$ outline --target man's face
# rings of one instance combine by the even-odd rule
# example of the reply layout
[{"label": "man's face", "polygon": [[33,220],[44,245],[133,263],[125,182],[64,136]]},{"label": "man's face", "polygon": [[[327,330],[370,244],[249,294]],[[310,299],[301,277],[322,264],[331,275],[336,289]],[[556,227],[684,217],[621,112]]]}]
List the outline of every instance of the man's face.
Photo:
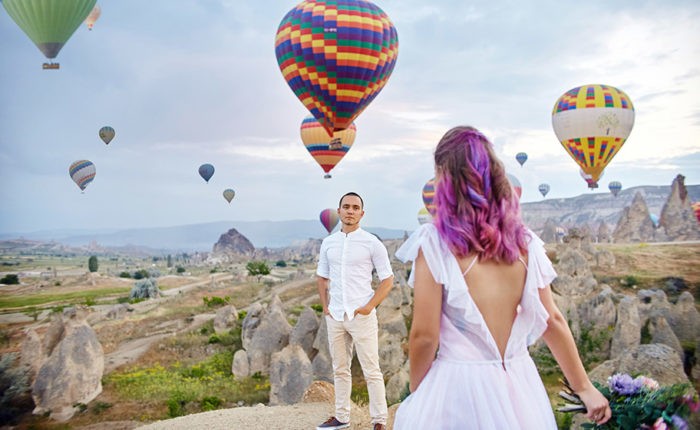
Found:
[{"label": "man's face", "polygon": [[341,221],[345,225],[355,225],[359,223],[364,214],[362,207],[362,203],[359,197],[351,195],[344,197],[341,202],[341,205],[338,211]]}]

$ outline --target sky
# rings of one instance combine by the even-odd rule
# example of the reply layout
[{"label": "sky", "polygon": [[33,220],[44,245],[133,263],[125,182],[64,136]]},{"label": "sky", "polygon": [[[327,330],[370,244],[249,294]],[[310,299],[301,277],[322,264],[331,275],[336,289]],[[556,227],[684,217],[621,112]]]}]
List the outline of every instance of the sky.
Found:
[{"label": "sky", "polygon": [[[298,2],[278,0],[97,0],[103,11],[92,32],[82,24],[56,57],[61,70],[42,70],[43,55],[3,10],[0,15],[0,233],[66,229],[117,229],[170,226],[226,221],[317,219],[321,210],[338,206],[338,198],[347,191],[360,192],[366,204],[363,225],[411,230],[416,227],[422,187],[433,175],[432,154],[441,136],[455,125],[473,125],[489,136],[506,167],[523,185],[522,202],[542,200],[537,185],[547,182],[552,187],[547,199],[590,194],[577,166],[557,140],[551,125],[551,108],[565,91],[584,84],[609,84],[626,92],[635,104],[636,118],[630,137],[606,169],[598,192],[607,192],[608,181],[619,180],[625,188],[642,185],[670,185],[677,174],[684,174],[687,184],[700,184],[700,13],[697,0],[639,1],[547,1],[377,0],[398,30],[399,57],[387,85],[355,122],[358,130],[354,145],[327,180],[301,142],[298,127],[308,112],[288,87],[278,67],[274,51],[275,34],[282,18]],[[70,163],[84,158],[93,161],[98,175],[82,194],[67,174]],[[107,146],[98,137],[99,128],[107,125],[116,129],[116,138]],[[196,169],[205,162],[217,168],[209,184],[200,178]],[[221,194],[226,187],[237,193],[230,205]],[[514,156],[522,150],[530,157],[521,168]]]}]

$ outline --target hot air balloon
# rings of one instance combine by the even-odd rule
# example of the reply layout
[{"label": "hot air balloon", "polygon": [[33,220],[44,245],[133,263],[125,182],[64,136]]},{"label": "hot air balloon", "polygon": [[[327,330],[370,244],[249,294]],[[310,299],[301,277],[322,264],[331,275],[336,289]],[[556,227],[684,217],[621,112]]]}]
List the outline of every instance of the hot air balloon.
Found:
[{"label": "hot air balloon", "polygon": [[339,216],[336,209],[327,208],[321,211],[319,217],[322,224],[330,235],[331,232],[339,222]]},{"label": "hot air balloon", "polygon": [[585,85],[569,90],[558,99],[554,106],[552,114],[552,123],[556,136],[569,154],[585,173],[589,175],[592,183],[598,183],[603,170],[625,142],[631,131],[634,123],[635,113],[631,100],[623,91],[608,85]]},{"label": "hot air balloon", "polygon": [[103,140],[105,144],[109,144],[115,136],[115,131],[112,127],[108,126],[103,126],[99,131],[99,137]]},{"label": "hot air balloon", "polygon": [[[9,15],[28,36],[48,59],[54,59],[67,41],[86,18],[95,5],[96,0],[3,0],[2,3]],[[59,63],[44,63],[43,69],[59,69]]]},{"label": "hot air balloon", "polygon": [[234,190],[229,188],[224,190],[223,193],[224,198],[230,203],[235,196],[235,192]]},{"label": "hot air balloon", "polygon": [[[583,169],[579,169],[580,176],[585,180],[589,189],[595,189],[599,187],[598,182],[593,180],[593,178],[591,174],[586,173]],[[604,173],[605,172],[601,172],[600,177],[601,179]]]},{"label": "hot air balloon", "polygon": [[433,178],[427,181],[422,190],[422,198],[426,209],[431,216],[435,216],[436,211],[436,207],[434,203],[435,189],[435,178]]},{"label": "hot air balloon", "polygon": [[302,121],[300,132],[302,141],[309,152],[326,174],[323,178],[331,178],[330,171],[335,167],[350,149],[354,141],[356,132],[356,127],[354,123],[345,130],[334,132],[331,137],[314,117],[310,116]]},{"label": "hot air balloon", "polygon": [[215,170],[214,166],[210,164],[206,163],[208,164],[202,164],[199,168],[198,170],[201,177],[208,183],[208,182],[213,175]]},{"label": "hot air balloon", "polygon": [[526,161],[527,161],[528,157],[528,155],[524,152],[518,152],[520,153],[516,154],[516,159],[521,166],[521,168]]},{"label": "hot air balloon", "polygon": [[563,238],[566,234],[566,230],[562,227],[556,227],[555,229],[555,233],[560,244]]},{"label": "hot air balloon", "polygon": [[611,181],[608,186],[609,189],[612,194],[616,197],[619,193],[621,190],[622,186],[621,182],[617,181]]},{"label": "hot air balloon", "polygon": [[659,218],[657,215],[650,213],[649,215],[654,227],[654,228],[658,228],[659,224]]},{"label": "hot air balloon", "polygon": [[88,184],[92,182],[95,176],[96,172],[95,165],[91,161],[87,160],[78,160],[71,164],[69,168],[69,174],[71,178],[78,186],[81,190],[85,190]]},{"label": "hot air balloon", "polygon": [[520,199],[522,194],[522,187],[520,181],[514,176],[508,173],[506,173],[507,178],[508,180],[511,184],[518,197],[518,199]]},{"label": "hot air balloon", "polygon": [[432,222],[433,217],[432,216],[424,206],[423,208],[422,208],[418,211],[417,218],[420,225]]},{"label": "hot air balloon", "polygon": [[275,40],[275,52],[280,70],[293,92],[331,136],[334,131],[345,130],[379,93],[389,79],[395,65],[398,53],[398,39],[396,30],[386,14],[377,6],[366,0],[307,0],[300,3],[286,14],[279,26]]},{"label": "hot air balloon", "polygon": [[550,191],[550,187],[549,184],[543,183],[539,185],[538,188],[543,197],[546,197],[547,193]]},{"label": "hot air balloon", "polygon": [[700,224],[700,201],[697,202],[693,203],[692,204],[692,208],[696,217],[697,220]]},{"label": "hot air balloon", "polygon": [[95,6],[84,21],[90,31],[91,31],[93,27],[95,22],[97,21],[100,16],[101,12],[101,9],[99,5],[95,5]]}]

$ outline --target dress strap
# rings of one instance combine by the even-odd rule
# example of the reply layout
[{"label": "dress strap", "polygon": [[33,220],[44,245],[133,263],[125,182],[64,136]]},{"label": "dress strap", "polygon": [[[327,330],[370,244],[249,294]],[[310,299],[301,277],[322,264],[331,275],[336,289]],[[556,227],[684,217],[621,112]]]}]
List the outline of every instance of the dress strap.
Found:
[{"label": "dress strap", "polygon": [[528,266],[527,264],[522,257],[523,256],[519,256],[519,261],[522,262],[525,267],[526,271],[527,271]]},{"label": "dress strap", "polygon": [[463,273],[463,276],[467,276],[466,275],[476,262],[478,259],[478,253],[473,259],[467,268]]}]

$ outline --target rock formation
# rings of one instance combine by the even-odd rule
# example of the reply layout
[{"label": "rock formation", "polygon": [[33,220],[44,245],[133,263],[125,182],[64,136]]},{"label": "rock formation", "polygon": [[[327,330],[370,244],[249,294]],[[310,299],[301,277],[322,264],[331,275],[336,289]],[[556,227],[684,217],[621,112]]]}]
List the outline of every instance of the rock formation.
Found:
[{"label": "rock formation", "polygon": [[597,237],[597,241],[600,243],[609,243],[611,239],[609,228],[605,221],[601,221],[598,228]]},{"label": "rock formation", "polygon": [[104,369],[104,352],[93,329],[86,323],[84,314],[71,307],[55,320],[62,323],[61,337],[53,348],[44,350],[49,356],[40,367],[32,388],[32,395],[36,407],[33,413],[38,414],[50,413],[51,418],[61,421],[65,421],[71,418],[81,404],[87,404],[100,394],[102,390],[101,381]]},{"label": "rock formation", "polygon": [[311,361],[315,357],[316,351],[314,348],[314,342],[319,325],[318,318],[316,315],[315,311],[308,307],[306,307],[300,316],[290,335],[289,343],[300,345]]},{"label": "rock formation", "polygon": [[655,229],[652,221],[650,217],[648,208],[641,193],[637,192],[630,206],[625,207],[614,231],[612,236],[615,242],[621,243],[632,242],[648,242],[654,240]]},{"label": "rock formation", "polygon": [[618,303],[616,323],[611,345],[610,353],[610,357],[614,359],[635,348],[640,344],[641,334],[641,324],[636,299],[631,297],[625,297]]},{"label": "rock formation", "polygon": [[300,402],[308,386],[312,383],[313,379],[311,362],[302,348],[299,344],[290,344],[281,351],[272,354],[270,366],[270,405],[294,404]]},{"label": "rock formation", "polygon": [[244,349],[240,349],[234,353],[232,365],[232,373],[235,379],[239,380],[249,376],[250,375],[250,371],[247,353]]},{"label": "rock formation", "polygon": [[671,187],[671,192],[668,199],[664,205],[661,214],[659,222],[659,227],[663,229],[665,234],[668,239],[673,241],[694,240],[700,239],[700,227],[694,214],[685,184],[684,185],[685,176],[678,174],[674,180]]},{"label": "rock formation", "polygon": [[238,313],[236,309],[233,305],[224,306],[217,310],[214,320],[213,326],[216,333],[224,333],[228,331],[235,325],[238,320]]},{"label": "rock formation", "polygon": [[213,247],[212,253],[216,256],[225,256],[233,258],[244,256],[249,256],[253,254],[255,250],[255,248],[251,242],[234,228],[221,235],[218,241]]},{"label": "rock formation", "polygon": [[255,330],[249,346],[246,349],[248,355],[250,371],[252,373],[260,372],[264,374],[268,374],[270,369],[270,362],[272,354],[281,350],[289,344],[289,336],[293,328],[288,323],[279,298],[276,294],[268,308],[266,315],[261,319],[260,324]]},{"label": "rock formation", "polygon": [[558,243],[557,230],[556,232],[557,225],[556,221],[552,218],[548,218],[545,222],[542,230],[539,236],[545,243]]},{"label": "rock formation", "polygon": [[326,318],[321,318],[320,322],[313,345],[316,354],[312,361],[312,366],[314,378],[315,380],[319,380],[333,382],[333,378],[332,361],[330,356]]}]

